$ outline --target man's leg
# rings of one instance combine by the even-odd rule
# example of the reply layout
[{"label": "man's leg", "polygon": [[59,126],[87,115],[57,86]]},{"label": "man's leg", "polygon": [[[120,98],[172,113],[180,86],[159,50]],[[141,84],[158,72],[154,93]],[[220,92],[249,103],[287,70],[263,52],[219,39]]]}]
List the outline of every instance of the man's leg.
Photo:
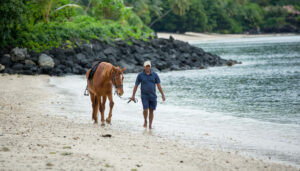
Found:
[{"label": "man's leg", "polygon": [[143,111],[144,119],[144,127],[147,128],[147,119],[148,113],[148,109],[144,109]]},{"label": "man's leg", "polygon": [[144,127],[147,128],[147,120],[148,114],[149,104],[149,100],[147,98],[143,97],[142,98],[143,109],[144,121]]},{"label": "man's leg", "polygon": [[152,129],[152,123],[154,116],[153,111],[154,113],[154,110],[150,108],[149,109],[149,129]]}]

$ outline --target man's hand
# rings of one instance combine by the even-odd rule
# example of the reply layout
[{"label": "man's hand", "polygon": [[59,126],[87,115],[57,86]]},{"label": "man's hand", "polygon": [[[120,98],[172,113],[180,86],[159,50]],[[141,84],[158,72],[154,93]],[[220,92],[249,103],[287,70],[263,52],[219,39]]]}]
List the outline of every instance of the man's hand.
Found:
[{"label": "man's hand", "polygon": [[132,100],[135,104],[137,102],[137,98],[136,100],[134,96],[132,96],[132,97],[128,99],[130,100],[126,103],[130,103]]},{"label": "man's hand", "polygon": [[157,86],[162,96],[162,100],[165,101],[165,97],[162,89],[160,84],[157,84]]},{"label": "man's hand", "polygon": [[133,96],[129,99],[133,101],[135,100],[135,96]]},{"label": "man's hand", "polygon": [[162,100],[165,101],[165,97],[166,96],[162,95]]},{"label": "man's hand", "polygon": [[131,101],[135,101],[135,94],[137,90],[138,86],[139,85],[135,85],[133,91],[132,97],[130,99]]}]

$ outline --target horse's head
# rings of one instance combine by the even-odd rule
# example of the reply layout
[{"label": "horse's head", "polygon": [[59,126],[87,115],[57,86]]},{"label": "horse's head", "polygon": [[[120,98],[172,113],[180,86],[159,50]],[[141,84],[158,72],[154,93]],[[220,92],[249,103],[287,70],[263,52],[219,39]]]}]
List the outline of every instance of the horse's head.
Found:
[{"label": "horse's head", "polygon": [[124,80],[123,72],[127,69],[125,68],[121,69],[120,67],[113,67],[112,74],[112,82],[116,89],[116,92],[118,96],[122,96],[124,92],[123,89],[123,78]]}]

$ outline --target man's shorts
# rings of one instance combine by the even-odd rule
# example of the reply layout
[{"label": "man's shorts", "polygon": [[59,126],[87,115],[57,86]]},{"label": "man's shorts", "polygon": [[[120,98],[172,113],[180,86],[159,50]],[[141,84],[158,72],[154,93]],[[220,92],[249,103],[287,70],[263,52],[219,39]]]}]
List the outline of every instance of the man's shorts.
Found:
[{"label": "man's shorts", "polygon": [[150,108],[154,110],[155,110],[157,105],[157,101],[156,98],[151,98],[143,97],[141,98],[142,100],[143,108],[144,110]]}]

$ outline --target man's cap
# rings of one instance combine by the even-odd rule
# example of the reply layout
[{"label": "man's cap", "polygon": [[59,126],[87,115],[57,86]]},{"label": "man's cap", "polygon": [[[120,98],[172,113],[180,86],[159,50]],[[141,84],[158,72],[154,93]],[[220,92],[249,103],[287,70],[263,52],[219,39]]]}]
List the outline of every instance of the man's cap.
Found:
[{"label": "man's cap", "polygon": [[151,61],[145,61],[144,64],[145,68],[148,64],[151,68]]}]

